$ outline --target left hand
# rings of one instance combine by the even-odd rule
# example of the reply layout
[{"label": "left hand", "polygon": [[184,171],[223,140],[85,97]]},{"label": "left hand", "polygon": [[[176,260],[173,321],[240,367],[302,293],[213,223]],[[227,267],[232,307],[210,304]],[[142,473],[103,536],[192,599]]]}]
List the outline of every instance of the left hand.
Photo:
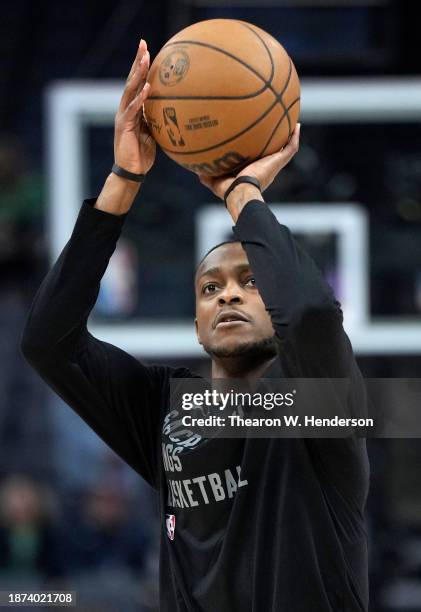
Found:
[{"label": "left hand", "polygon": [[300,124],[297,123],[290,140],[284,148],[273,154],[264,157],[253,162],[242,170],[235,176],[209,177],[205,175],[199,175],[200,182],[207,187],[218,197],[223,199],[226,191],[236,178],[243,176],[252,176],[258,179],[260,183],[262,193],[268,188],[277,175],[289,162],[297,152],[299,148]]}]

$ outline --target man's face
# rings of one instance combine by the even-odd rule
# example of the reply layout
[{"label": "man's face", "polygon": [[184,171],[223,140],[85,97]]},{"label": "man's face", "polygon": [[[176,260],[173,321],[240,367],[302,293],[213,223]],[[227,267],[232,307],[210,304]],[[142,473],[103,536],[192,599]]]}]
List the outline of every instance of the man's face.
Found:
[{"label": "man's face", "polygon": [[258,291],[246,254],[240,242],[223,244],[210,253],[201,264],[196,274],[195,290],[196,294],[196,330],[199,342],[210,355],[218,357],[234,356],[270,340],[274,334],[271,320]]}]

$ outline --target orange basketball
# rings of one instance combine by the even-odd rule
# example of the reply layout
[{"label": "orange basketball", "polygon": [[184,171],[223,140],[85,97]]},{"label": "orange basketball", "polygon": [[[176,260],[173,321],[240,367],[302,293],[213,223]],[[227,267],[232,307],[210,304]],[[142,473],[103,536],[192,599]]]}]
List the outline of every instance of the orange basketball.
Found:
[{"label": "orange basketball", "polygon": [[281,149],[287,142],[298,119],[300,104],[300,83],[294,66],[284,47],[270,35],[252,24],[237,20],[215,19],[196,23],[182,30],[167,42],[153,62],[148,79],[151,85],[150,95],[145,104],[145,116],[153,136],[167,155],[185,168],[199,174],[216,176],[237,171],[252,161]]}]

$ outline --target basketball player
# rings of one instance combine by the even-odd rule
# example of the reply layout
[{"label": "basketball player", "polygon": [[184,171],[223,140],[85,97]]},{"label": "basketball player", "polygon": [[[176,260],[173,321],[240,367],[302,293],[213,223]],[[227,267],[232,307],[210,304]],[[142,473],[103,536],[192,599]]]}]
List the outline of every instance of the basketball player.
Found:
[{"label": "basketball player", "polygon": [[[87,330],[87,319],[96,301],[101,280],[139,187],[139,175],[147,174],[155,159],[155,146],[142,119],[142,106],[148,95],[150,85],[145,84],[150,56],[142,40],[115,117],[115,169],[107,178],[98,199],[84,202],[69,242],[38,291],[24,332],[22,348],[26,358],[46,381],[103,440],[159,492],[161,520],[160,603],[161,612],[364,612],[368,605],[366,529],[364,511],[368,485],[368,464],[364,440],[355,438],[331,439],[204,439],[176,427],[181,415],[169,407],[169,380],[194,377],[187,368],[173,368],[162,365],[147,366],[121,350],[92,336]],[[298,150],[299,126],[284,150],[250,164],[239,176],[249,177],[232,188],[226,200],[236,241],[215,248],[202,261],[196,273],[197,339],[212,359],[212,376],[254,379],[260,377],[349,378],[357,389],[362,381],[348,339],[343,330],[341,309],[310,257],[297,245],[286,227],[277,223],[261,194]],[[233,184],[234,178],[202,178],[203,183],[221,198]],[[349,397],[349,403],[360,401],[354,391]]]}]

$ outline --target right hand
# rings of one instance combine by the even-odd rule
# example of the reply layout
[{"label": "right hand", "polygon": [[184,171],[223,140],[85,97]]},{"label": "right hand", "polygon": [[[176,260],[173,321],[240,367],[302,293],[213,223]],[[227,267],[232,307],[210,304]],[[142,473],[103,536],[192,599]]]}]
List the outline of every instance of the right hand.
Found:
[{"label": "right hand", "polygon": [[150,61],[150,57],[145,40],[140,40],[136,57],[131,68],[115,119],[114,150],[115,163],[126,170],[138,174],[146,174],[151,168],[154,162],[156,153],[156,144],[150,133],[143,115],[143,105],[150,92],[150,84],[146,82]]},{"label": "right hand", "polygon": [[301,125],[297,123],[288,143],[279,151],[256,160],[243,169],[235,176],[210,177],[203,175],[199,175],[199,179],[203,185],[207,187],[218,197],[223,199],[226,191],[236,178],[243,176],[252,176],[258,179],[261,184],[261,194],[268,188],[278,174],[291,160],[298,151]]}]

